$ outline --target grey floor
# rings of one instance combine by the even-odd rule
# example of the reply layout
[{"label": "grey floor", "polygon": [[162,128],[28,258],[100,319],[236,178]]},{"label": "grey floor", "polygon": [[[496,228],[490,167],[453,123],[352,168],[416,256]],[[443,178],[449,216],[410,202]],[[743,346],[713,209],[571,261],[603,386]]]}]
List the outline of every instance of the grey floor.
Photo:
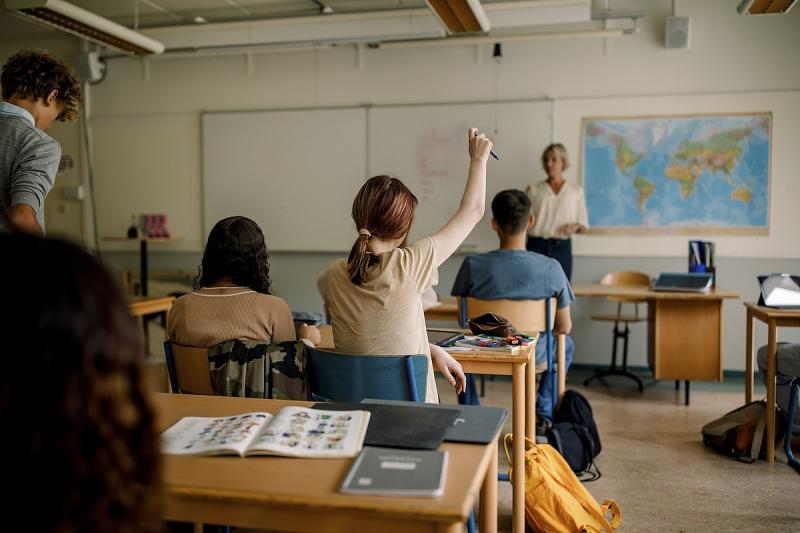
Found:
[{"label": "grey floor", "polygon": [[[588,388],[581,385],[588,372],[572,371],[567,386],[585,394],[593,408],[603,448],[596,462],[602,473],[601,479],[585,485],[599,502],[610,497],[618,502],[622,515],[621,532],[697,532],[720,531],[765,532],[800,532],[800,475],[787,465],[783,456],[772,465],[762,461],[747,465],[716,454],[702,444],[699,431],[704,424],[744,403],[744,385],[741,379],[727,379],[722,384],[692,383],[690,406],[683,406],[683,388],[679,394],[674,389],[674,382],[659,382],[648,387],[640,395],[631,382],[612,377],[611,388],[594,383]],[[510,381],[486,381],[484,404],[511,408],[511,386]],[[499,531],[511,531],[511,490],[509,484],[501,482],[499,489]],[[453,403],[456,399],[446,382],[440,380],[438,384],[443,403]],[[507,462],[500,450],[500,469],[505,471]],[[756,390],[756,396],[765,394],[762,386]],[[512,430],[508,420],[504,432]]]}]

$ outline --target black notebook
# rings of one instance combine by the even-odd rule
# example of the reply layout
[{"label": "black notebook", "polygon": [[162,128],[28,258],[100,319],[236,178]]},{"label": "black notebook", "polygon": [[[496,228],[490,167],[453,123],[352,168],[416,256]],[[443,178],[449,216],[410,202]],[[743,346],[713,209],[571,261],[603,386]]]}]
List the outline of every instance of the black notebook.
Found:
[{"label": "black notebook", "polygon": [[348,494],[417,497],[436,497],[443,495],[446,477],[448,453],[444,451],[426,450],[414,450],[364,447],[351,468],[341,487],[341,492]]},{"label": "black notebook", "polygon": [[372,404],[401,405],[417,406],[422,409],[459,409],[459,415],[448,429],[444,437],[444,441],[486,444],[495,439],[507,416],[507,408],[466,405],[426,404],[415,404],[414,402],[372,399],[364,399],[360,405],[362,409],[368,410],[367,405]]},{"label": "black notebook", "polygon": [[371,446],[435,450],[440,446],[447,431],[459,415],[459,409],[430,409],[422,406],[377,404],[327,402],[315,403],[313,408],[341,411],[352,410],[370,411],[371,417],[364,440],[364,446]]}]

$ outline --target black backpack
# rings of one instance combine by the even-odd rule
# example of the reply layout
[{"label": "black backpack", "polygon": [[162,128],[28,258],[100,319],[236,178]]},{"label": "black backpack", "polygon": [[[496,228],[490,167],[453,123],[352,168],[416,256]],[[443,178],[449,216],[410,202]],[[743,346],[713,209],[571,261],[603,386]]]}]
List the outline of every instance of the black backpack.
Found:
[{"label": "black backpack", "polygon": [[590,405],[584,396],[577,392],[570,390],[565,393],[555,414],[555,423],[547,431],[548,442],[558,450],[576,474],[588,474],[581,477],[581,481],[592,481],[600,478],[601,473],[592,460],[601,452],[601,443]]},{"label": "black backpack", "polygon": [[556,411],[554,420],[556,423],[561,422],[569,422],[586,427],[591,435],[594,442],[594,446],[592,450],[592,459],[598,455],[602,450],[602,446],[596,424],[593,417],[593,411],[588,401],[583,395],[576,391],[572,390],[566,390]]}]

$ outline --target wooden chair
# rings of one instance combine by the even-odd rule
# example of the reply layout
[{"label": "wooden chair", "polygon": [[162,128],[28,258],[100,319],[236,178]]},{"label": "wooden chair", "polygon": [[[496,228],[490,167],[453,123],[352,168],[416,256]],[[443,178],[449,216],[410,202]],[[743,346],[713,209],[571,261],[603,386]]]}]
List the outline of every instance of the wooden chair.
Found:
[{"label": "wooden chair", "polygon": [[[566,335],[560,332],[557,337],[557,347],[554,366],[554,356],[551,352],[549,338],[553,334],[552,330],[555,322],[556,298],[549,298],[550,305],[546,305],[547,300],[509,300],[505,299],[491,300],[484,300],[470,297],[464,298],[458,297],[460,322],[463,327],[467,327],[467,317],[474,317],[489,312],[505,317],[520,332],[539,336],[544,332],[547,350],[547,357],[546,368],[536,368],[536,372],[545,372],[543,379],[558,380],[553,382],[554,399],[552,403],[554,410],[564,393],[566,380],[565,363]],[[557,366],[557,374],[553,369]],[[528,399],[529,405],[532,399]]]},{"label": "wooden chair", "polygon": [[423,355],[388,356],[352,355],[316,349],[309,349],[305,370],[310,393],[314,396],[334,401],[357,403],[366,398],[393,400],[402,400],[420,402],[424,401],[427,388],[427,378],[428,366],[427,357]]},{"label": "wooden chair", "polygon": [[[608,297],[609,300],[617,302],[617,312],[610,314],[599,314],[591,316],[592,320],[615,322],[612,332],[613,338],[610,368],[602,370],[596,370],[594,375],[584,381],[584,385],[588,386],[593,379],[601,379],[610,375],[618,375],[632,379],[637,383],[639,392],[643,392],[643,383],[639,377],[629,371],[627,367],[628,355],[629,323],[645,321],[648,317],[640,316],[638,305],[646,300],[633,298],[615,297]],[[601,285],[636,287],[650,287],[650,280],[647,274],[640,272],[612,272],[605,275],[600,281]],[[622,367],[617,367],[617,347],[619,338],[623,340]],[[627,314],[623,312],[623,304],[634,304],[634,314]],[[624,323],[624,330],[620,327]]]},{"label": "wooden chair", "polygon": [[208,350],[203,348],[188,347],[165,341],[164,346],[171,389],[172,393],[183,393],[205,395],[215,395],[210,379],[209,372]]}]

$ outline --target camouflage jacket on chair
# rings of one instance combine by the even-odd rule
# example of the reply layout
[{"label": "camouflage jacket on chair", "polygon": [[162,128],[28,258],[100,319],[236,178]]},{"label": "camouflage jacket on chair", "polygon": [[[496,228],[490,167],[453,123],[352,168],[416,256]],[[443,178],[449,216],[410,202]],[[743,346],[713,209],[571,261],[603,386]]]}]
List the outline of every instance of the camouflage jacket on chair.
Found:
[{"label": "camouflage jacket on chair", "polygon": [[263,341],[237,340],[229,340],[208,348],[209,368],[212,387],[217,395],[227,396],[293,400],[308,400],[304,371],[306,355],[306,345],[300,341],[290,341],[277,344],[269,344]]}]

